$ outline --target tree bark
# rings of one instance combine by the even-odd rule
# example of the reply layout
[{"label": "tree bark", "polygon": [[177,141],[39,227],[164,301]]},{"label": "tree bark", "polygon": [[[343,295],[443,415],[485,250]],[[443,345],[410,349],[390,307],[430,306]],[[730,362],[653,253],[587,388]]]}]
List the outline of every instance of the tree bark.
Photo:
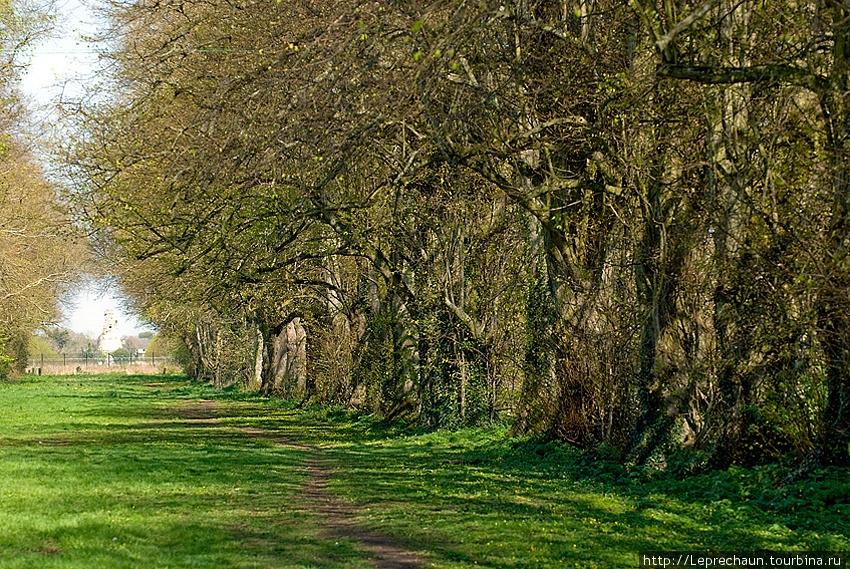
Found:
[{"label": "tree bark", "polygon": [[821,449],[822,462],[846,465],[850,462],[850,374],[850,319],[848,312],[850,305],[846,299],[850,286],[847,267],[850,260],[850,159],[850,103],[847,96],[850,86],[850,0],[832,3],[829,9],[832,17],[834,41],[833,65],[829,79],[829,90],[821,100],[827,126],[827,144],[832,175],[832,209],[828,225],[827,276],[829,282],[822,283],[818,303],[819,321],[826,362],[826,375],[828,394],[824,415]]}]

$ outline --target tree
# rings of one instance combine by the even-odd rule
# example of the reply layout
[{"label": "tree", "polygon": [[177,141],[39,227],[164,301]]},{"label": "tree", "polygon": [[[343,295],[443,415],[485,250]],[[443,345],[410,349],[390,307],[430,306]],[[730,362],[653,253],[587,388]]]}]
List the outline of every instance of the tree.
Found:
[{"label": "tree", "polygon": [[76,237],[65,217],[55,209],[53,188],[45,182],[41,174],[18,144],[6,136],[4,153],[0,158],[0,247],[3,253],[0,259],[0,337],[5,346],[3,354],[15,360],[14,369],[21,370],[26,365],[28,337],[36,328],[55,323],[60,317],[58,301],[69,289],[82,268],[86,254],[84,246]]},{"label": "tree", "polygon": [[[803,283],[817,291],[813,296],[801,289],[800,295],[813,303],[804,307],[817,315],[816,330],[799,330],[796,338],[815,332],[824,366],[828,398],[822,414],[824,420],[819,453],[823,460],[845,462],[848,458],[844,450],[850,433],[848,397],[847,340],[843,335],[844,299],[848,284],[845,277],[845,226],[847,222],[845,160],[847,133],[847,58],[848,8],[840,3],[821,4],[804,2],[805,8],[773,5],[746,6],[714,1],[678,21],[663,18],[648,5],[635,1],[636,11],[659,25],[651,24],[658,51],[660,72],[670,78],[724,87],[719,91],[728,103],[721,116],[724,156],[717,164],[721,181],[736,194],[720,197],[727,214],[719,226],[718,237],[727,244],[724,250],[750,252],[742,245],[754,237],[746,216],[761,215],[773,241],[782,253],[796,252],[788,243],[806,244],[799,252],[813,263],[808,267],[784,255],[774,260],[776,267],[793,266],[801,271],[792,286]],[[793,220],[782,218],[774,203],[772,208],[760,205],[749,188],[748,169],[741,167],[757,148],[759,161],[765,160],[765,174],[774,181],[780,175],[775,156],[764,151],[786,150],[762,144],[741,142],[748,126],[746,97],[757,88],[783,94],[792,105],[805,108],[817,118],[807,126],[810,148],[816,152],[816,161],[804,163],[809,167],[808,179],[795,177],[812,192],[793,215],[812,221],[811,233],[792,235]],[[718,310],[721,342],[738,350],[745,338],[731,339],[725,307]],[[722,372],[727,398],[750,397],[748,383],[730,382],[728,370]],[[706,47],[716,29],[725,36],[719,46],[730,51],[719,56]],[[681,48],[683,35],[705,51],[692,53],[686,64]],[[726,361],[748,356],[740,352],[727,354]],[[775,29],[783,29],[779,46],[775,45]],[[828,223],[819,225],[813,219],[822,216]],[[712,17],[712,26],[700,21]],[[779,138],[789,140],[785,131]]]},{"label": "tree", "polygon": [[70,337],[70,331],[62,328],[56,328],[47,331],[47,337],[51,340],[53,345],[58,353],[64,353],[65,346],[69,343]]},{"label": "tree", "polygon": [[30,335],[37,327],[55,322],[59,314],[58,299],[68,288],[79,270],[85,257],[84,248],[76,239],[66,219],[55,207],[54,189],[47,183],[18,134],[27,115],[15,85],[23,66],[22,57],[27,48],[48,32],[51,24],[50,7],[22,1],[4,3],[0,8],[0,93],[5,110],[0,119],[0,252],[0,359],[4,366],[0,375],[4,379],[10,372],[22,371],[26,363]]},{"label": "tree", "polygon": [[108,98],[70,108],[83,136],[68,150],[69,167],[77,182],[75,203],[142,314],[163,332],[181,342],[188,371],[219,386],[236,377],[252,389],[367,408],[393,418],[405,414],[433,427],[488,422],[507,409],[521,430],[542,432],[581,445],[612,444],[629,463],[662,466],[683,447],[698,452],[697,466],[763,461],[780,452],[810,450],[818,436],[823,456],[835,457],[847,434],[846,402],[844,146],[846,142],[844,8],[804,2],[805,6],[681,0],[610,2],[410,2],[294,0],[243,5],[204,1],[111,4]]}]

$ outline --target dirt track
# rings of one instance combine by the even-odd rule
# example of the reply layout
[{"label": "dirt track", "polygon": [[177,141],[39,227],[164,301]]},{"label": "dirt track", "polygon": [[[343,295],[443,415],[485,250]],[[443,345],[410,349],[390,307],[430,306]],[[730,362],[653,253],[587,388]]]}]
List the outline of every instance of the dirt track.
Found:
[{"label": "dirt track", "polygon": [[[327,490],[327,484],[331,471],[323,462],[321,457],[322,449],[314,446],[304,445],[274,433],[254,428],[245,427],[238,429],[248,437],[267,439],[277,444],[308,451],[313,455],[304,466],[308,476],[301,495],[303,499],[302,506],[320,521],[323,533],[329,538],[350,540],[359,544],[361,548],[372,556],[371,563],[377,569],[413,569],[425,566],[425,558],[421,555],[405,548],[391,537],[374,532],[358,524],[355,519],[357,508],[341,500]],[[203,400],[197,406],[186,407],[181,410],[181,416],[191,423],[219,424],[217,402],[210,400]]]}]

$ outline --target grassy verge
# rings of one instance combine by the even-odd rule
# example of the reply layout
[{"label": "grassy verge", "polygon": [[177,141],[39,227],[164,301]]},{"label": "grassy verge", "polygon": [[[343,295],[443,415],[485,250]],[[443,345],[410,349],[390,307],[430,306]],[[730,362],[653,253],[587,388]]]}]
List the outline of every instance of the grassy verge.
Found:
[{"label": "grassy verge", "polygon": [[[791,487],[777,485],[786,472],[776,468],[738,469],[680,480],[630,475],[614,463],[588,457],[559,445],[512,438],[503,429],[417,434],[386,427],[366,417],[331,409],[295,411],[282,402],[192,386],[179,378],[104,376],[84,378],[65,376],[0,386],[0,567],[78,568],[352,568],[368,566],[368,557],[354,541],[322,538],[318,515],[301,501],[309,452],[246,436],[238,427],[261,428],[297,442],[321,447],[325,463],[334,469],[328,489],[356,506],[356,516],[363,525],[394,537],[412,549],[430,552],[433,567],[602,568],[637,568],[639,552],[653,550],[850,550],[850,478],[848,471],[823,471]],[[200,399],[219,399],[220,421],[196,421]]]},{"label": "grassy verge", "polygon": [[555,567],[609,568],[638,567],[640,552],[672,550],[721,551],[850,551],[850,473],[846,470],[826,470],[791,486],[780,485],[788,470],[778,467],[731,470],[682,479],[651,480],[644,474],[628,473],[613,461],[590,457],[558,444],[511,438],[505,429],[413,434],[390,430],[367,418],[342,411],[318,410],[299,413],[276,411],[254,418],[255,425],[326,446],[326,455],[337,470],[330,489],[362,506],[361,522],[407,542],[411,547],[432,552],[435,567],[510,567],[536,569]]}]

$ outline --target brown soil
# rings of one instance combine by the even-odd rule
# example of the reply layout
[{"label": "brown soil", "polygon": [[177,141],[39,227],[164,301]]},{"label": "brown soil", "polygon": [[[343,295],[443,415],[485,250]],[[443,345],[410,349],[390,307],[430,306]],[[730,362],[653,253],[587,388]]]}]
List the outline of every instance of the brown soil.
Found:
[{"label": "brown soil", "polygon": [[[315,513],[317,518],[321,521],[323,533],[329,538],[351,540],[359,543],[362,548],[373,555],[372,564],[377,569],[413,569],[423,567],[426,560],[422,555],[405,548],[394,538],[373,531],[360,525],[354,518],[358,511],[357,507],[342,500],[327,490],[327,483],[331,470],[321,459],[321,448],[301,444],[280,435],[254,428],[245,427],[238,429],[249,437],[268,439],[278,444],[312,452],[313,456],[308,461],[305,467],[308,479],[303,488],[302,494],[306,509]],[[195,406],[181,409],[181,416],[192,423],[218,424],[216,401],[204,400]]]}]

